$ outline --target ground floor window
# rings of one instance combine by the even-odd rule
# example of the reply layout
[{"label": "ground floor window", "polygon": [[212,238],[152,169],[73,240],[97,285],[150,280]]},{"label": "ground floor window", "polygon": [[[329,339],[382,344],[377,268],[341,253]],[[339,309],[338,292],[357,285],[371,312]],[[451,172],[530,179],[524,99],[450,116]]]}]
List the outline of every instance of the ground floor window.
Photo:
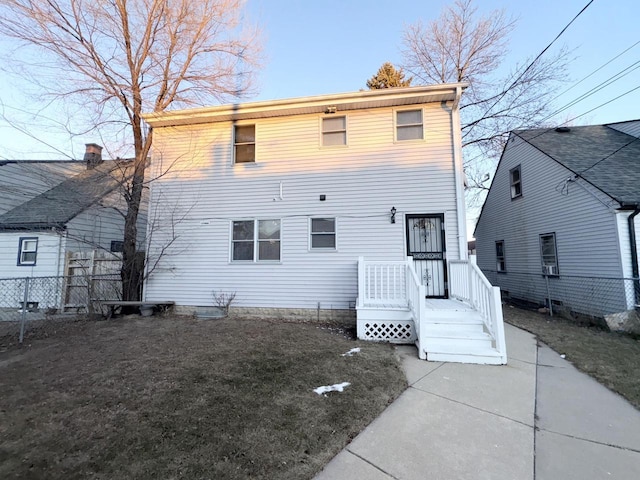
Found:
[{"label": "ground floor window", "polygon": [[19,244],[18,259],[17,266],[33,266],[36,264],[38,241],[38,237],[22,237],[19,240]]},{"label": "ground floor window", "polygon": [[313,250],[336,250],[336,223],[335,218],[312,218],[310,221],[310,248]]},{"label": "ground floor window", "polygon": [[540,235],[540,247],[541,253],[542,273],[549,275],[558,275],[559,273],[557,256],[556,239],[555,233],[548,234],[544,234]]},{"label": "ground floor window", "polygon": [[504,241],[496,241],[495,245],[496,247],[496,268],[497,272],[506,272],[505,250],[504,249]]},{"label": "ground floor window", "polygon": [[232,233],[231,256],[232,261],[246,262],[279,261],[281,256],[281,223],[279,219],[274,219],[262,220],[254,219],[252,220],[240,220],[232,222]]}]

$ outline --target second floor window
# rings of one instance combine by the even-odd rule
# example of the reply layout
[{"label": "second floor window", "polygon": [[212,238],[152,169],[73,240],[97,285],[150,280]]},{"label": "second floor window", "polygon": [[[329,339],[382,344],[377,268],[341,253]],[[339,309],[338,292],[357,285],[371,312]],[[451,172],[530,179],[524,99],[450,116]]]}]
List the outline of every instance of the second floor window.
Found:
[{"label": "second floor window", "polygon": [[322,118],[322,146],[338,146],[347,144],[346,131],[346,117],[342,116],[338,117]]},{"label": "second floor window", "polygon": [[234,163],[250,163],[255,162],[255,125],[236,125],[234,128]]},{"label": "second floor window", "polygon": [[408,110],[396,112],[396,140],[399,141],[423,139],[423,119],[422,110],[418,109],[419,110]]},{"label": "second floor window", "polygon": [[522,196],[522,186],[521,173],[521,169],[520,165],[519,165],[511,170],[510,171],[511,199],[517,198]]}]

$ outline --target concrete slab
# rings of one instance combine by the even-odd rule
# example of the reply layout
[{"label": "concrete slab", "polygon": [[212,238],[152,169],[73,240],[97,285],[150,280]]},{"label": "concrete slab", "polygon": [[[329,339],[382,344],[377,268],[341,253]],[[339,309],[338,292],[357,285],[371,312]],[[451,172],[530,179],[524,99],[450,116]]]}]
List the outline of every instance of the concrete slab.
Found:
[{"label": "concrete slab", "polygon": [[537,342],[535,336],[530,333],[508,324],[505,324],[505,334],[506,340],[508,361],[513,359],[534,364],[536,363],[537,355]]},{"label": "concrete slab", "polygon": [[325,467],[313,480],[394,480],[393,478],[345,449],[335,457]]},{"label": "concrete slab", "polygon": [[640,412],[620,396],[610,391],[588,376],[582,373],[546,346],[541,346],[539,352],[539,366],[537,372],[537,411],[538,419],[537,426],[541,429],[601,443],[640,451]]},{"label": "concrete slab", "polygon": [[535,393],[536,383],[535,379],[536,365],[515,360],[509,360],[508,365],[498,366],[476,365],[447,363],[415,383],[414,387],[423,391],[435,394],[476,408],[512,419],[530,426],[534,427]]},{"label": "concrete slab", "polygon": [[412,385],[444,364],[441,362],[432,362],[418,359],[417,347],[408,345],[401,345],[396,347],[396,353],[400,359],[401,365],[407,379],[408,384]]},{"label": "concrete slab", "polygon": [[377,419],[354,440],[347,449],[375,465],[392,477],[405,480],[442,479],[459,479],[524,480],[533,479],[533,451],[534,431],[532,427],[412,388],[409,388]]},{"label": "concrete slab", "polygon": [[536,435],[536,480],[559,480],[612,479],[627,480],[640,478],[640,452],[636,452],[582,440],[540,430]]}]

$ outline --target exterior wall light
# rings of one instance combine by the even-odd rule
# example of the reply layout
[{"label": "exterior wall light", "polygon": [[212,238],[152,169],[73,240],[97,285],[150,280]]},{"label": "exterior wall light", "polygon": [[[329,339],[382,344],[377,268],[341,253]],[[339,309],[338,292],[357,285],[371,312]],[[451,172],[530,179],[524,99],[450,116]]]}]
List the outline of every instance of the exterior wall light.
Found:
[{"label": "exterior wall light", "polygon": [[397,223],[396,222],[395,216],[397,211],[395,207],[393,206],[390,211],[390,222],[393,224]]}]

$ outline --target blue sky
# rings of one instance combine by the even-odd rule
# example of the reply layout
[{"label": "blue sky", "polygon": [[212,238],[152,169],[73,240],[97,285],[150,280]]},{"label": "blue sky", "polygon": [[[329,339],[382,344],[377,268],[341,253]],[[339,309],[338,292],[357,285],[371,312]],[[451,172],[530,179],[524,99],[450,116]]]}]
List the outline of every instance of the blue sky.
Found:
[{"label": "blue sky", "polygon": [[[386,60],[401,65],[401,40],[404,27],[420,19],[425,22],[437,18],[443,6],[452,2],[441,0],[385,0],[324,0],[320,2],[301,0],[247,0],[246,20],[258,21],[264,36],[265,68],[258,74],[260,94],[248,100],[261,100],[354,91],[365,88],[365,83]],[[564,45],[572,49],[575,59],[570,66],[568,88],[620,53],[640,40],[640,30],[637,25],[640,14],[640,3],[635,0],[596,0],[553,46],[552,51]],[[586,4],[589,0],[521,0],[517,2],[502,0],[475,0],[480,12],[503,8],[519,20],[511,39],[505,69],[510,69],[527,58],[537,55]],[[52,149],[20,134],[0,120],[0,159],[15,158],[61,158]],[[604,123],[640,118],[640,89],[581,118],[573,123]],[[640,43],[596,74],[557,99],[557,105],[562,106],[640,59]],[[579,115],[640,85],[640,68],[560,115],[561,120]],[[70,138],[35,125],[32,133],[62,151],[81,158],[85,143],[96,141],[93,136]],[[20,85],[0,79],[0,98],[5,107],[38,110],[43,106],[25,101]],[[45,111],[49,115],[64,119],[65,113],[60,111]]]}]

